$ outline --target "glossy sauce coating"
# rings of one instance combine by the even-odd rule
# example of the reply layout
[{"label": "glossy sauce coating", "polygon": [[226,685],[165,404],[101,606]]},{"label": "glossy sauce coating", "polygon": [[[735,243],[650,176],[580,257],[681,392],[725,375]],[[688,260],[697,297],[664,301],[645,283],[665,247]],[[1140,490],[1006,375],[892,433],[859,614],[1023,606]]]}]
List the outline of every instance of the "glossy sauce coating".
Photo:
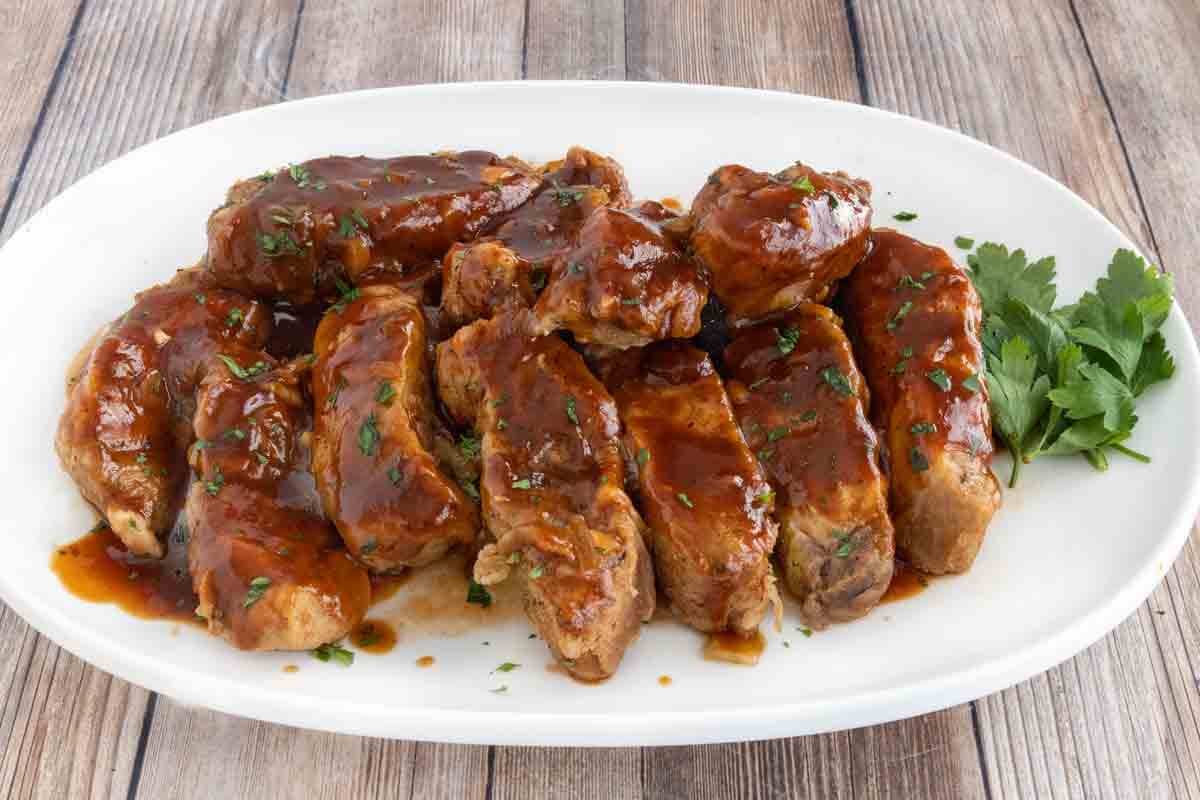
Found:
[{"label": "glossy sauce coating", "polygon": [[708,287],[697,265],[663,227],[676,216],[657,203],[648,202],[634,209],[599,208],[590,215],[582,227],[576,247],[555,261],[547,286],[535,306],[538,333],[562,329],[570,331],[577,341],[621,349],[645,344],[658,339],[693,337],[701,328],[701,312],[707,300]]},{"label": "glossy sauce coating", "polygon": [[207,619],[210,632],[223,636],[241,650],[310,649],[345,636],[364,616],[372,593],[366,571],[348,557],[334,528],[324,519],[309,467],[309,454],[303,440],[310,423],[300,383],[307,358],[280,367],[265,353],[229,347],[222,354],[238,366],[244,377],[222,360],[212,359],[199,389],[192,460],[198,476],[188,492],[187,517],[190,530],[189,561],[199,605],[197,613]]},{"label": "glossy sauce coating", "polygon": [[[181,541],[169,550],[166,559],[150,559],[132,554],[106,524],[100,524],[80,539],[56,548],[51,558],[51,568],[67,590],[80,599],[90,602],[111,603],[138,618],[167,620],[196,624],[199,620],[194,613],[197,603],[186,565],[186,549]],[[186,536],[186,527],[181,533]]]},{"label": "glossy sauce coating", "polygon": [[693,202],[691,245],[697,258],[710,274],[714,293],[724,303],[731,323],[741,326],[804,302],[821,302],[828,296],[832,283],[850,272],[866,252],[871,215],[870,184],[839,173],[824,173],[798,163],[776,174],[757,172],[738,165],[726,165],[713,172]]},{"label": "glossy sauce coating", "polygon": [[524,163],[479,151],[381,159],[338,157],[315,159],[234,185],[224,206],[214,212],[208,223],[209,247],[206,265],[218,284],[263,297],[284,298],[301,304],[335,293],[335,278],[345,278],[356,284],[365,274],[380,271],[402,275],[440,260],[453,243],[472,238],[492,220],[527,201],[540,180]]},{"label": "glossy sauce coating", "polygon": [[936,574],[966,570],[974,560],[990,518],[999,503],[999,488],[990,470],[992,447],[990,415],[980,339],[981,309],[979,298],[964,271],[944,251],[890,230],[876,230],[871,254],[845,283],[842,298],[854,343],[873,393],[871,413],[874,424],[886,436],[891,480],[891,507],[899,548],[917,568]]},{"label": "glossy sauce coating", "polygon": [[665,342],[620,354],[602,366],[602,374],[617,403],[624,428],[623,439],[627,470],[631,471],[639,507],[646,516],[659,584],[680,619],[704,632],[732,630],[746,636],[758,628],[775,593],[769,560],[778,530],[770,515],[774,503],[772,491],[741,433],[719,376],[705,353],[682,342]]},{"label": "glossy sauce coating", "polygon": [[801,615],[814,628],[863,616],[874,606],[887,587],[892,574],[893,532],[887,514],[887,483],[880,469],[877,437],[865,414],[869,393],[836,316],[827,307],[805,304],[777,321],[744,329],[725,350],[730,396],[747,441],[759,458],[776,493],[775,503],[780,524],[779,551],[789,588],[801,600]]},{"label": "glossy sauce coating", "polygon": [[619,428],[616,405],[576,353],[556,336],[530,336],[528,311],[472,323],[438,348],[439,392],[451,415],[482,433],[483,472],[481,486],[485,524],[498,542],[485,546],[475,567],[475,580],[487,586],[515,574],[524,584],[526,612],[558,660],[576,677],[595,680],[613,673],[626,646],[638,635],[641,624],[654,610],[653,570],[642,540],[642,522],[622,488],[623,466],[617,440]]},{"label": "glossy sauce coating", "polygon": [[431,563],[453,546],[473,543],[479,527],[477,508],[431,454],[437,425],[426,357],[425,320],[420,307],[412,297],[394,287],[379,285],[363,288],[358,298],[327,313],[317,330],[314,348],[313,391],[315,412],[313,470],[327,516],[333,521],[353,555],[374,571],[384,572]]},{"label": "glossy sauce coating", "polygon": [[186,473],[185,448],[190,439],[194,391],[202,362],[226,342],[255,347],[266,341],[272,321],[264,307],[234,293],[205,286],[197,270],[183,270],[169,283],[140,292],[132,308],[111,324],[99,338],[78,375],[69,377],[68,399],[58,427],[55,444],[61,461],[87,500],[103,514],[119,538],[135,554],[162,557],[161,537],[173,519],[178,486]]}]

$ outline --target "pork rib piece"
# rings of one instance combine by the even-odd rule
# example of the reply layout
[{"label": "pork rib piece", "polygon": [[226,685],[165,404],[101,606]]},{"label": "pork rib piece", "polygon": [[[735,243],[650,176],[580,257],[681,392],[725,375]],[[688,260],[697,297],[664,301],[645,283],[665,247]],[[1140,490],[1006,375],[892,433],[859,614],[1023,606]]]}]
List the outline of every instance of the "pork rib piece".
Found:
[{"label": "pork rib piece", "polygon": [[624,430],[622,439],[627,468],[631,471],[639,507],[646,516],[659,584],[677,616],[702,632],[732,631],[747,637],[757,629],[772,602],[779,608],[770,561],[778,530],[771,516],[775,495],[740,432],[722,382],[707,354],[685,343],[672,340],[621,353],[602,365],[602,374],[617,403]]},{"label": "pork rib piece", "polygon": [[249,650],[306,650],[340,639],[364,617],[371,598],[367,572],[349,557],[332,525],[323,516],[311,474],[305,441],[309,417],[300,382],[307,358],[279,366],[265,353],[231,346],[210,360],[197,394],[196,441],[189,454],[199,477],[189,488],[186,508],[189,530],[189,566],[199,603],[197,614],[207,620],[209,630],[239,648]]},{"label": "pork rib piece", "polygon": [[435,413],[426,354],[425,320],[418,302],[410,295],[390,285],[364,287],[357,299],[326,313],[316,332],[313,389],[315,412],[313,470],[325,510],[355,557],[378,573],[427,564],[441,557],[451,546],[472,544],[479,529],[477,508],[432,454],[440,425]]},{"label": "pork rib piece", "polygon": [[459,422],[472,426],[482,435],[482,499],[485,524],[495,540],[483,548],[474,568],[475,580],[486,586],[511,578],[521,583],[527,615],[558,661],[577,678],[593,680],[613,675],[627,647],[653,612],[655,597],[652,566],[642,538],[644,525],[622,486],[623,466],[618,444],[619,423],[615,404],[578,355],[557,336],[531,336],[529,313],[522,311],[475,322],[439,346],[437,372],[439,391],[449,413]]},{"label": "pork rib piece", "polygon": [[887,507],[887,484],[879,466],[877,436],[866,416],[869,394],[837,317],[825,306],[803,305],[776,321],[744,329],[724,351],[730,375],[729,392],[748,443],[755,450],[775,490],[776,513],[781,525],[778,549],[788,587],[799,599],[802,618],[814,629],[861,617],[874,607],[888,587],[893,571],[894,537]]},{"label": "pork rib piece", "polygon": [[428,271],[454,243],[474,238],[489,222],[527,202],[541,179],[524,163],[479,151],[381,159],[338,157],[316,159],[237,183],[229,191],[226,203],[209,218],[207,268],[217,284],[254,295],[302,304],[337,294],[337,280],[360,284],[379,271],[401,277]]}]

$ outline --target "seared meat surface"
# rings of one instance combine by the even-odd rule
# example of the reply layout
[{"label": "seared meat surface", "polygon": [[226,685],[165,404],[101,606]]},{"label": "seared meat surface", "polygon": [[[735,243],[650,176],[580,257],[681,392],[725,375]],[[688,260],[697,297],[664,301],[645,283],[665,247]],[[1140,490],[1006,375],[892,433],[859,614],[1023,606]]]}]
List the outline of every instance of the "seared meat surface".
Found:
[{"label": "seared meat surface", "polygon": [[730,373],[729,392],[748,443],[756,452],[774,488],[776,512],[781,525],[778,549],[788,587],[799,598],[801,615],[815,629],[861,617],[875,606],[892,579],[894,550],[893,531],[887,512],[887,485],[879,465],[877,436],[866,416],[869,394],[836,316],[827,307],[806,304],[778,320],[744,329],[727,348],[724,356]]},{"label": "seared meat surface", "polygon": [[313,388],[314,404],[313,471],[325,510],[355,557],[378,573],[427,564],[442,556],[452,545],[473,543],[479,527],[477,508],[431,454],[440,424],[435,414],[426,351],[425,319],[415,298],[393,286],[380,285],[363,288],[356,299],[327,313],[316,331]]},{"label": "seared meat surface", "polygon": [[172,282],[140,292],[132,308],[102,331],[77,375],[71,376],[66,407],[60,419],[55,444],[61,462],[88,501],[102,513],[112,529],[132,553],[160,558],[164,553],[161,537],[172,523],[178,488],[186,472],[184,449],[190,440],[193,397],[200,365],[221,346],[234,343],[257,348],[267,340],[271,324],[269,312],[259,304],[232,292],[204,286],[196,269],[180,271]]},{"label": "seared meat surface", "polygon": [[709,295],[706,283],[697,265],[664,228],[676,216],[656,202],[647,202],[635,209],[599,208],[584,221],[576,246],[554,262],[547,286],[535,306],[538,333],[566,329],[580,342],[619,349],[643,345],[659,339],[691,337],[700,331],[701,313]]},{"label": "seared meat surface", "polygon": [[309,467],[309,454],[304,441],[309,419],[300,381],[306,358],[279,367],[269,355],[246,348],[228,347],[210,361],[198,391],[192,464],[199,476],[189,489],[186,508],[189,531],[189,566],[199,603],[197,614],[207,620],[209,630],[245,650],[306,650],[341,638],[364,617],[371,596],[367,571],[350,559],[333,527],[324,519]]},{"label": "seared meat surface", "polygon": [[832,283],[848,274],[866,253],[871,216],[870,185],[839,172],[824,173],[799,163],[775,174],[753,171],[743,166],[727,165],[715,170],[695,198],[691,211],[693,226],[691,244],[696,257],[710,273],[713,292],[725,306],[731,324],[744,325],[804,302],[820,302],[828,297]]},{"label": "seared meat surface", "polygon": [[891,507],[899,551],[916,567],[931,574],[963,572],[970,567],[981,545],[987,525],[1000,502],[999,486],[990,468],[993,445],[981,340],[981,300],[964,271],[944,251],[890,230],[876,230],[871,254],[846,281],[842,299],[855,347],[873,392],[872,419],[884,436],[890,453]]},{"label": "seared meat surface", "polygon": [[624,429],[622,439],[627,469],[637,475],[633,481],[640,510],[646,515],[659,585],[677,617],[703,632],[733,631],[748,636],[757,629],[772,601],[778,602],[770,560],[778,529],[771,517],[775,496],[739,429],[721,381],[707,355],[683,342],[660,342],[643,349],[624,351],[604,364],[601,371],[617,403]]},{"label": "seared meat surface", "polygon": [[526,613],[559,662],[576,677],[592,680],[609,677],[655,607],[653,569],[643,541],[643,522],[622,487],[623,465],[618,443],[619,423],[615,403],[576,353],[557,337],[531,335],[528,310],[474,322],[438,347],[437,377],[440,394],[450,415],[482,436],[482,497],[484,520],[495,541],[484,547],[475,566],[475,580],[486,586],[511,578],[521,582]]},{"label": "seared meat surface", "polygon": [[491,221],[525,203],[541,181],[528,165],[479,150],[387,159],[332,157],[317,159],[241,182],[230,189],[226,203],[209,217],[207,268],[217,284],[257,296],[284,299],[300,304],[335,294],[338,279],[361,284],[370,273],[385,272],[402,277],[430,273],[453,243],[472,239]]},{"label": "seared meat surface", "polygon": [[542,167],[542,173],[547,183],[555,187],[576,187],[589,186],[602,189],[609,198],[609,204],[618,207],[630,206],[633,200],[623,168],[613,159],[578,146],[572,146],[562,160],[549,162]]}]

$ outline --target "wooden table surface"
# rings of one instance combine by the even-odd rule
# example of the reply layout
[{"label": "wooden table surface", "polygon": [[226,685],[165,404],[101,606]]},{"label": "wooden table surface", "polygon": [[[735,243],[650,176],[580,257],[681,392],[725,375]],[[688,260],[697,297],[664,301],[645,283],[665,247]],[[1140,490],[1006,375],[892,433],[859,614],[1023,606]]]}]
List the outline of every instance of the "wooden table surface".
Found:
[{"label": "wooden table surface", "polygon": [[[990,142],[1056,177],[1097,207],[1177,277],[1178,297],[1192,320],[1200,320],[1200,268],[1191,259],[1200,241],[1200,8],[1195,0],[601,0],[586,6],[571,0],[410,0],[373,4],[356,0],[0,0],[0,243],[55,194],[105,162],[166,133],[230,112],[294,98],[367,87],[458,80],[568,78],[699,82],[780,89],[875,105],[927,119]],[[1113,633],[1068,662],[1004,692],[920,718],[829,735],[720,746],[590,750],[440,745],[314,733],[189,708],[98,671],[53,645],[0,604],[0,791],[12,797],[411,797],[415,798],[646,797],[1200,797],[1200,555],[1194,535],[1169,575],[1144,604]]]}]

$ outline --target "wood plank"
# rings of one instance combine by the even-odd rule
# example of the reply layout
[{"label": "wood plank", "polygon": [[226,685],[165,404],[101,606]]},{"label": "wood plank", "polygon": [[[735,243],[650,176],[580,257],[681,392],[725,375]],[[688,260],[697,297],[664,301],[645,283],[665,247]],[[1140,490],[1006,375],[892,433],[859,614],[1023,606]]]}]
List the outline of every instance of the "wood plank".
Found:
[{"label": "wood plank", "polygon": [[[924,0],[903,4],[869,0],[859,3],[865,72],[870,97],[881,105],[960,129],[1009,151],[1064,182],[1107,215],[1153,256],[1153,241],[1111,116],[1069,1],[1032,4],[1014,1],[980,4],[965,0]],[[1107,638],[1055,670],[975,703],[989,788],[993,797],[1060,796],[1155,796],[1196,791],[1198,736],[1194,670],[1188,658],[1198,632],[1184,609],[1194,610],[1200,597],[1194,545],[1189,545],[1175,570],[1142,608]],[[1113,70],[1145,81],[1145,95],[1183,96],[1189,84],[1194,102],[1195,71],[1176,64],[1187,75],[1166,91],[1152,64],[1131,70],[1116,29],[1126,26],[1126,14],[1113,14],[1111,26],[1096,36],[1114,49]],[[1165,69],[1184,39],[1139,45],[1157,56]],[[1176,199],[1164,193],[1173,217],[1186,220],[1185,192]],[[1140,100],[1131,96],[1115,106],[1138,118],[1145,113]],[[1176,132],[1194,143],[1194,128]],[[1143,5],[1129,2],[1128,13]]]},{"label": "wood plank", "polygon": [[525,13],[523,0],[461,0],[449,4],[431,0],[408,0],[386,3],[348,3],[341,0],[313,0],[305,4],[287,88],[289,98],[383,86],[438,82],[516,79],[521,77]]},{"label": "wood plank", "polygon": [[760,0],[663,2],[652,0],[628,0],[626,8],[627,72],[630,80],[678,81],[786,90],[853,101],[860,101],[853,46],[844,3],[840,0]]},{"label": "wood plank", "polygon": [[524,77],[531,79],[577,79],[622,80],[626,74],[625,49],[625,13],[623,0],[600,0],[590,3],[579,3],[572,0],[531,0],[528,7],[529,18],[527,22]]},{"label": "wood plank", "polygon": [[0,83],[0,226],[16,180],[41,113],[52,90],[56,71],[67,50],[71,27],[78,17],[78,3],[74,0],[48,3],[35,0],[13,0],[0,6],[0,75],[20,76],[20,80],[6,80]]},{"label": "wood plank", "polygon": [[[0,239],[5,238],[36,209],[79,177],[137,145],[211,116],[258,104],[270,93],[244,79],[249,64],[283,69],[268,45],[279,24],[295,14],[295,0],[250,10],[233,1],[216,7],[203,3],[89,3],[85,9],[20,182],[14,194]],[[11,644],[0,658],[0,688],[5,700],[0,720],[0,789],[13,796],[124,795],[136,767],[139,738],[150,694],[98,671],[49,643],[6,608],[0,614],[0,639]],[[61,13],[51,8],[43,17]]]},{"label": "wood plank", "polygon": [[[645,797],[721,796],[740,797],[780,796],[981,797],[983,785],[969,712],[960,707],[911,720],[850,733],[701,748],[657,748],[643,750]],[[658,3],[630,0],[626,14],[628,75],[632,79],[706,82],[788,90],[853,101],[861,100],[850,21],[842,0],[791,2],[716,2]]]}]

